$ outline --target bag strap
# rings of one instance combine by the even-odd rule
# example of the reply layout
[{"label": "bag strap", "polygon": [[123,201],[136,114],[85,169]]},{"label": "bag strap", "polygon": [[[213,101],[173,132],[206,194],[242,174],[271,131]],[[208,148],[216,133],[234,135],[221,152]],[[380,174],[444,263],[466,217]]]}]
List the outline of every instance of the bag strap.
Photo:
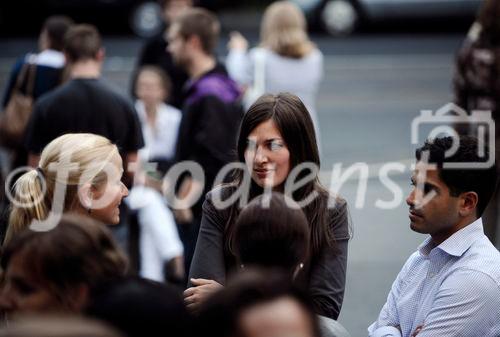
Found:
[{"label": "bag strap", "polygon": [[18,75],[14,86],[13,91],[19,91],[26,76],[28,69],[30,66],[30,64],[25,62],[24,62]]},{"label": "bag strap", "polygon": [[33,96],[34,87],[35,83],[36,71],[36,65],[33,61],[33,55],[28,55],[25,62],[24,62],[18,75],[12,92],[19,91],[25,79],[27,80],[26,89],[26,96]]},{"label": "bag strap", "polygon": [[263,93],[265,92],[265,50],[262,48],[257,48],[254,53],[255,57],[254,64],[254,84],[253,88],[256,92]]},{"label": "bag strap", "polygon": [[33,63],[29,64],[29,65],[26,90],[26,95],[32,97],[33,97],[35,82],[36,75],[36,71],[37,65]]}]

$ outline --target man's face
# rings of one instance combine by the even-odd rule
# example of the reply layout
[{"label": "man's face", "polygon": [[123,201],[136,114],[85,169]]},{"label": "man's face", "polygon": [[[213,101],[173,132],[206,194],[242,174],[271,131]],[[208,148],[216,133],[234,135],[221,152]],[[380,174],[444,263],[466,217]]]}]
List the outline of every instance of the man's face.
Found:
[{"label": "man's face", "polygon": [[187,50],[188,49],[187,42],[180,34],[180,29],[179,25],[174,23],[168,30],[167,34],[167,38],[168,44],[167,51],[171,54],[173,59],[175,63],[182,67],[186,67],[189,63],[189,54]]},{"label": "man's face", "polygon": [[406,201],[409,206],[409,211],[410,225],[411,229],[419,233],[429,234],[433,237],[433,241],[438,245],[458,230],[458,225],[460,220],[459,213],[460,197],[454,197],[450,195],[450,190],[440,178],[437,169],[430,168],[426,163],[418,162],[411,179],[413,187]]}]

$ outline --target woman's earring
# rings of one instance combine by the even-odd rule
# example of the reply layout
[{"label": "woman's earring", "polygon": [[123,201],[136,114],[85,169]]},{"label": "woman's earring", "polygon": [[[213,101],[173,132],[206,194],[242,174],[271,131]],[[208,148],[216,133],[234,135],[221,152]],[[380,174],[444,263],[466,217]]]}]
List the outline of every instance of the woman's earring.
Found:
[{"label": "woman's earring", "polygon": [[296,268],[293,273],[292,278],[293,279],[295,279],[298,275],[301,269],[302,270],[304,266],[303,262],[302,264],[301,262]]}]

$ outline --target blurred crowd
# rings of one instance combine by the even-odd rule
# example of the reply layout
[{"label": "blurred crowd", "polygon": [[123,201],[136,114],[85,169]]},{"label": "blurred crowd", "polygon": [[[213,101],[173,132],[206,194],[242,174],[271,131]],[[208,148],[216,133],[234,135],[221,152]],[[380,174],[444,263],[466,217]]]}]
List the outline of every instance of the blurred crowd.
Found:
[{"label": "blurred crowd", "polygon": [[[167,30],[147,41],[138,55],[137,65],[130,80],[131,97],[123,97],[102,78],[102,66],[106,56],[98,28],[89,24],[76,24],[65,16],[48,17],[39,35],[39,52],[23,55],[13,67],[4,95],[0,124],[2,191],[0,195],[1,222],[0,336],[160,336],[345,337],[350,334],[337,322],[342,306],[346,284],[348,245],[352,232],[347,201],[323,188],[318,177],[321,159],[320,130],[315,101],[323,75],[323,54],[309,38],[303,12],[290,1],[277,1],[268,6],[262,20],[259,45],[251,49],[242,33],[231,32],[225,65],[214,54],[220,32],[218,16],[188,0],[160,0]],[[417,150],[417,164],[436,163],[439,170],[421,177],[418,164],[411,180],[415,186],[407,200],[412,230],[431,236],[408,261],[398,277],[377,320],[368,329],[369,336],[500,336],[500,254],[496,248],[498,223],[497,167],[450,172],[444,166],[452,140],[444,137]],[[455,79],[456,103],[465,110],[486,109],[498,115],[500,95],[500,23],[500,0],[486,0],[457,58]],[[480,161],[471,150],[478,145],[469,128],[456,124],[461,141],[453,160],[460,162]],[[423,196],[432,190],[438,196],[419,207]],[[465,291],[473,283],[479,295]]]}]

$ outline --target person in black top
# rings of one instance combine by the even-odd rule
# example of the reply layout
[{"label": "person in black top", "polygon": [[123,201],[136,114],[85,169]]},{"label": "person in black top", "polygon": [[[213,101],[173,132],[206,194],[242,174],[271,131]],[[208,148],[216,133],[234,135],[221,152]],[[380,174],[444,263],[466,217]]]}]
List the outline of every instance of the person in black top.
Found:
[{"label": "person in black top", "polygon": [[[138,69],[145,65],[154,65],[163,69],[168,75],[172,82],[172,86],[171,93],[168,98],[168,103],[180,109],[182,108],[183,100],[183,96],[182,92],[185,84],[188,79],[188,75],[184,69],[174,63],[171,53],[167,50],[168,46],[164,30],[160,34],[147,41],[140,53],[138,58],[137,69],[133,72],[132,87],[134,89],[138,73]],[[163,11],[163,16],[164,20],[167,25],[173,21],[180,13],[193,5],[193,0],[159,0],[161,6]]]},{"label": "person in black top", "polygon": [[299,204],[307,219],[309,234],[308,258],[303,262],[303,266],[295,281],[307,289],[314,303],[314,309],[317,314],[333,319],[337,319],[341,309],[345,289],[348,247],[350,236],[349,214],[346,201],[338,195],[332,195],[321,185],[318,175],[320,168],[319,153],[313,123],[309,113],[298,97],[288,93],[281,93],[274,95],[268,94],[260,97],[249,109],[244,116],[240,128],[237,143],[238,162],[242,164],[235,170],[232,181],[214,188],[206,197],[203,206],[203,213],[197,243],[189,275],[190,279],[190,287],[183,293],[189,309],[198,310],[211,293],[227,283],[228,275],[239,268],[235,246],[238,215],[247,202],[271,191],[281,192]]},{"label": "person in black top", "polygon": [[124,168],[127,172],[128,163],[136,161],[137,151],[144,146],[140,124],[132,103],[113,90],[100,79],[101,73],[101,68],[104,58],[104,51],[101,45],[101,38],[96,28],[90,25],[78,25],[71,28],[66,35],[64,51],[70,68],[69,72],[71,80],[62,86],[42,97],[36,104],[27,128],[26,141],[26,146],[29,152],[29,164],[35,167],[38,163],[40,154],[45,145],[62,134],[69,133],[92,133],[104,136],[117,145],[125,164]]},{"label": "person in black top", "polygon": [[[39,53],[29,53],[18,59],[12,69],[5,91],[3,99],[2,106],[5,110],[14,93],[17,89],[22,94],[30,97],[35,101],[44,94],[52,90],[64,82],[65,59],[63,52],[64,35],[73,24],[72,20],[64,16],[50,16],[44,23],[38,41],[39,49]],[[26,165],[28,156],[22,142],[22,134],[20,134],[19,139],[9,145],[12,151],[12,155],[10,165],[11,169]]]},{"label": "person in black top", "polygon": [[[205,9],[197,8],[192,8],[186,10],[172,22],[168,34],[169,50],[175,62],[186,70],[191,78],[185,87],[185,100],[183,106],[176,151],[176,162],[195,161],[204,169],[205,181],[204,187],[199,179],[188,178],[183,181],[178,194],[180,199],[201,190],[202,195],[210,190],[220,169],[232,160],[236,143],[236,135],[243,111],[240,101],[241,92],[238,86],[228,75],[224,67],[217,63],[214,53],[220,30],[220,25],[214,14]],[[185,246],[185,252],[186,270],[189,270],[190,262],[196,242],[201,215],[202,197],[191,208],[179,207],[174,206],[177,221],[186,225],[179,226],[181,239]]]}]

